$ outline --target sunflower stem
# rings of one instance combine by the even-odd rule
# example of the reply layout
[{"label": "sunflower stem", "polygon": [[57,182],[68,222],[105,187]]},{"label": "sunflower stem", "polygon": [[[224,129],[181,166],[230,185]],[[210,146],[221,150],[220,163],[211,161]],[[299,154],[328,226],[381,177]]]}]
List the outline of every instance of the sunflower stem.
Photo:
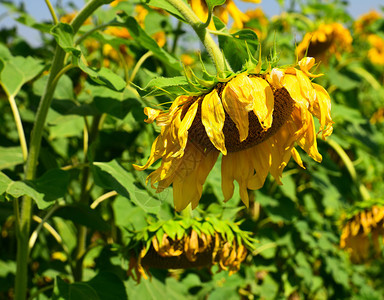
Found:
[{"label": "sunflower stem", "polygon": [[[58,79],[57,75],[60,73],[63,68],[65,53],[63,49],[57,46],[55,52],[50,71],[50,74],[38,107],[35,120],[31,134],[30,144],[28,156],[25,167],[25,180],[34,180],[36,171],[39,153],[41,145],[43,131],[49,108],[51,104]],[[16,253],[17,266],[15,282],[15,300],[26,300],[28,281],[29,240],[32,212],[32,198],[28,197],[23,197],[21,202],[20,209],[15,214],[20,216],[16,226],[17,246],[17,255]],[[74,19],[71,24],[75,34],[85,20],[98,8],[104,4],[110,3],[113,0],[90,0]],[[18,200],[16,200],[18,210]]]},{"label": "sunflower stem", "polygon": [[165,0],[170,4],[179,11],[186,21],[194,30],[206,49],[212,60],[216,68],[217,73],[220,74],[225,71],[226,65],[225,59],[219,47],[215,42],[206,27],[206,24],[201,21],[193,11],[189,5],[182,0]]},{"label": "sunflower stem", "polygon": [[358,186],[359,191],[363,200],[368,200],[370,199],[370,195],[368,190],[367,189],[363,184],[359,182],[356,170],[353,164],[353,163],[343,148],[335,141],[331,139],[327,140],[328,145],[332,147],[336,152],[342,160],[346,167],[352,179]]}]

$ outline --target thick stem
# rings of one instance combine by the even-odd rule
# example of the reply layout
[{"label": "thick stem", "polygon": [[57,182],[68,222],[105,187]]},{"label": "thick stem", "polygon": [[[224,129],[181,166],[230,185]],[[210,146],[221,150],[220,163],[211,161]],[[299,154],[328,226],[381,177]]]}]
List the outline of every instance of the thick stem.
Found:
[{"label": "thick stem", "polygon": [[[43,130],[50,105],[52,101],[54,91],[58,80],[57,76],[63,67],[65,54],[64,50],[57,46],[55,52],[47,84],[44,92],[40,101],[31,135],[29,152],[25,168],[25,179],[30,180],[34,179],[36,171],[38,159],[41,143]],[[17,266],[15,284],[15,300],[22,300],[26,299],[27,289],[27,269],[29,253],[29,241],[30,227],[32,215],[32,200],[29,196],[22,199],[19,222],[16,227],[17,231]],[[83,22],[99,7],[104,4],[112,2],[110,0],[91,0],[86,5],[73,20],[72,24],[75,34]]]},{"label": "thick stem", "polygon": [[194,30],[200,39],[214,63],[218,74],[224,72],[226,64],[225,63],[225,59],[220,49],[211,36],[208,31],[205,24],[200,20],[187,3],[182,0],[165,0],[169,3],[179,11]]}]

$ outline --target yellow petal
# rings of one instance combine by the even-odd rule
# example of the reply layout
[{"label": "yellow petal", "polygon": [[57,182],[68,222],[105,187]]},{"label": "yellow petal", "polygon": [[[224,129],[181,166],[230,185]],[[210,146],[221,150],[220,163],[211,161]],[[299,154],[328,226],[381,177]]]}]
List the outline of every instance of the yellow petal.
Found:
[{"label": "yellow petal", "polygon": [[249,153],[247,149],[242,151],[234,152],[222,157],[222,189],[224,196],[224,201],[228,201],[232,197],[234,188],[233,180],[236,180],[239,184],[240,196],[244,204],[248,207],[249,203],[247,187],[248,186],[248,182],[253,175],[254,171],[253,166],[249,164]]},{"label": "yellow petal", "polygon": [[242,24],[249,21],[249,17],[240,10],[233,1],[234,0],[228,0],[226,1],[227,7],[227,9],[234,21],[234,23],[233,27],[240,29],[243,28],[244,25]]},{"label": "yellow petal", "polygon": [[178,131],[178,137],[181,149],[184,149],[186,146],[188,138],[188,130],[192,124],[193,121],[195,117],[198,107],[199,101],[195,101],[190,107],[182,120],[180,124],[180,127]]},{"label": "yellow petal", "polygon": [[302,138],[297,141],[298,145],[313,159],[318,162],[322,162],[322,157],[317,148],[316,134],[315,127],[312,115],[308,112],[307,116],[309,124],[308,123],[308,128],[305,132]]},{"label": "yellow petal", "polygon": [[204,183],[208,175],[216,161],[219,153],[218,151],[211,151],[207,153],[204,153],[192,144],[190,143],[187,147],[182,161],[174,178],[173,187],[174,204],[176,211],[180,211],[186,208],[189,203],[192,203],[192,208],[196,207],[201,197]]},{"label": "yellow petal", "polygon": [[309,102],[311,106],[314,102],[316,98],[316,94],[314,89],[310,80],[302,71],[298,70],[296,70],[296,76],[300,86],[301,92],[305,98],[306,98]]},{"label": "yellow petal", "polygon": [[266,178],[270,169],[271,163],[271,150],[270,143],[266,142],[263,142],[249,149],[249,158],[256,173],[249,179],[248,184],[248,188],[254,190],[260,189],[264,184]]},{"label": "yellow petal", "polygon": [[295,148],[292,148],[291,153],[293,158],[298,165],[304,169],[305,169],[305,165],[304,167],[303,162],[301,158],[299,153],[298,152]]},{"label": "yellow petal", "polygon": [[253,100],[251,96],[253,84],[246,74],[242,73],[228,82],[223,91],[222,96],[222,100],[223,106],[225,110],[229,115],[232,120],[236,125],[239,132],[241,142],[245,140],[248,136],[248,126],[249,128],[248,112],[253,109]]},{"label": "yellow petal", "polygon": [[315,62],[315,58],[311,57],[304,57],[304,58],[300,60],[298,64],[299,64],[300,68],[304,73],[306,76],[315,78],[318,77],[323,76],[323,74],[318,74],[316,75],[308,71],[314,66]]},{"label": "yellow petal", "polygon": [[285,87],[294,101],[302,106],[307,108],[309,107],[309,103],[307,99],[308,98],[305,98],[301,92],[301,88],[298,79],[295,75],[287,74],[286,73],[284,87]]},{"label": "yellow petal", "polygon": [[226,156],[227,152],[225,145],[225,139],[224,135],[222,131],[224,125],[225,117],[225,112],[218,94],[216,90],[214,90],[206,95],[202,101],[201,110],[201,117],[202,123],[209,138],[213,145]]},{"label": "yellow petal", "polygon": [[333,130],[333,125],[332,127],[333,122],[331,116],[331,100],[329,95],[325,89],[321,86],[317,84],[313,83],[316,93],[316,99],[315,104],[313,108],[314,112],[313,112],[315,116],[319,119],[321,126],[320,130],[322,130],[322,138],[324,139],[330,135]]},{"label": "yellow petal", "polygon": [[144,113],[149,117],[145,120],[143,120],[147,123],[153,123],[154,121],[162,111],[158,109],[153,109],[149,107],[145,107],[144,109]]},{"label": "yellow petal", "polygon": [[134,168],[139,171],[142,171],[146,169],[151,165],[157,160],[160,159],[165,152],[163,136],[161,135],[159,135],[152,144],[150,157],[144,166],[141,166],[134,164],[133,165]]},{"label": "yellow petal", "polygon": [[272,115],[274,107],[274,99],[273,92],[267,81],[259,77],[253,77],[249,79],[254,83],[254,87],[252,91],[253,101],[253,110],[254,114],[258,117],[260,124],[265,131],[270,128],[272,124]]}]

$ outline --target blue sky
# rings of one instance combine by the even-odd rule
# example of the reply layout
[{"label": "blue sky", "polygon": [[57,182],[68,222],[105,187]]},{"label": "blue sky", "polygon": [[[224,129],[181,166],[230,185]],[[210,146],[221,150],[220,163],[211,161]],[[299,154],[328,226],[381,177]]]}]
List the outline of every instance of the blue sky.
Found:
[{"label": "blue sky", "polygon": [[[50,21],[50,14],[44,0],[13,0],[12,3],[24,3],[26,9],[36,20],[41,21],[45,20]],[[373,9],[379,10],[384,4],[384,0],[350,0],[349,3],[348,11],[354,18]],[[242,10],[246,10],[248,8],[261,7],[265,13],[269,16],[277,15],[281,12],[280,8],[276,0],[263,0],[261,4],[245,3],[238,0],[234,0]],[[34,30],[18,24],[18,33],[23,36],[33,45],[39,45],[39,34]],[[0,20],[0,28],[8,27],[12,27],[16,24],[10,16],[5,17],[2,15],[7,13],[5,7],[0,4],[0,14],[2,17]],[[71,2],[75,4],[78,7],[82,7],[84,2],[81,0],[61,0],[61,3],[65,5]],[[53,7],[57,2],[57,0],[51,0]]]}]

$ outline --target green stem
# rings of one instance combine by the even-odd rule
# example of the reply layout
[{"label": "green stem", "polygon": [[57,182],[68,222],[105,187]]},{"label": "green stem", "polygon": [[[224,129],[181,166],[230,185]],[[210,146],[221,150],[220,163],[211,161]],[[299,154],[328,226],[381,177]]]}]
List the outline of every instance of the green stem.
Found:
[{"label": "green stem", "polygon": [[214,63],[218,74],[224,72],[226,65],[225,59],[220,49],[211,36],[208,31],[205,24],[200,20],[187,3],[182,0],[165,0],[170,4],[179,11],[188,23],[189,23],[200,39]]},{"label": "green stem", "polygon": [[363,184],[359,182],[356,170],[353,164],[353,163],[347,154],[341,146],[335,141],[331,139],[327,140],[328,145],[332,147],[336,152],[342,160],[346,167],[352,179],[359,187],[360,188],[358,188],[363,200],[368,200],[370,199],[370,195],[368,190],[367,189]]},{"label": "green stem", "polygon": [[45,0],[46,3],[51,14],[54,24],[57,24],[59,22],[55,12],[49,0]]},{"label": "green stem", "polygon": [[[81,225],[78,226],[77,239],[77,245],[75,258],[76,262],[73,271],[73,276],[75,281],[81,281],[83,274],[83,260],[86,253],[87,227]],[[88,166],[83,168],[82,173],[81,189],[81,193],[79,203],[85,205],[89,206],[89,196],[90,192],[89,183],[90,168]],[[84,154],[85,155],[84,162],[87,163],[88,161],[87,157],[88,157],[87,153],[90,145],[95,141],[97,136],[100,122],[101,116],[95,116],[89,133],[88,134],[88,145],[85,145]]]},{"label": "green stem", "polygon": [[147,58],[148,58],[154,54],[150,51],[149,51],[146,53],[139,59],[134,68],[132,71],[131,75],[129,79],[129,82],[133,82],[134,79],[138,71]]},{"label": "green stem", "polygon": [[[55,52],[48,80],[43,94],[40,101],[31,135],[29,152],[25,167],[25,180],[31,180],[35,177],[43,130],[50,105],[52,101],[54,91],[58,80],[57,76],[63,68],[65,53],[63,49],[57,46]],[[17,266],[15,284],[15,300],[26,300],[28,275],[29,241],[30,228],[32,216],[32,200],[29,196],[22,199],[19,222],[16,227],[17,233]],[[84,21],[99,7],[104,4],[110,3],[113,0],[90,0],[74,19],[71,24],[75,34]]]},{"label": "green stem", "polygon": [[8,98],[14,117],[17,129],[21,147],[24,161],[26,161],[28,156],[28,152],[26,140],[25,136],[22,122],[15,99],[13,95],[12,95],[8,97]]}]

